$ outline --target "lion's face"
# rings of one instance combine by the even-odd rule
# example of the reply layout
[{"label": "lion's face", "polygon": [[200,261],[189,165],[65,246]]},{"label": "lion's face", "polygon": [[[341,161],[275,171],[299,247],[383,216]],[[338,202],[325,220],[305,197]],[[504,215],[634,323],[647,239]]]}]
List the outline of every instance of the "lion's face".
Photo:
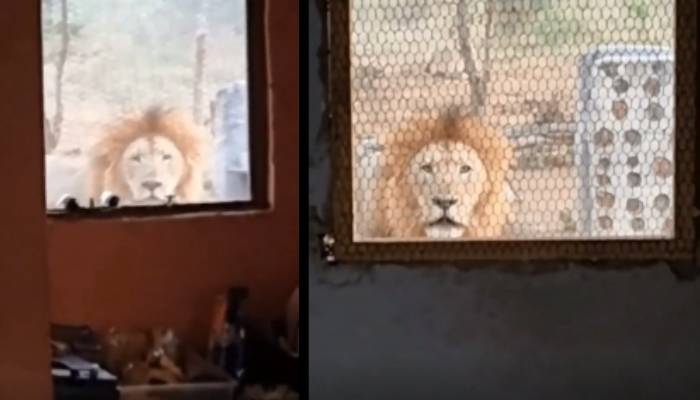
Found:
[{"label": "lion's face", "polygon": [[122,154],[120,162],[121,173],[130,192],[130,202],[138,204],[154,204],[166,202],[169,196],[175,196],[179,184],[186,170],[186,162],[178,147],[169,139],[163,136],[157,135],[138,138],[127,145]]},{"label": "lion's face", "polygon": [[384,146],[384,158],[377,177],[376,192],[377,204],[361,223],[365,223],[367,235],[375,237],[385,237],[410,240],[424,238],[435,240],[469,240],[501,237],[506,229],[511,210],[511,205],[506,195],[507,187],[507,174],[513,159],[512,147],[508,138],[502,131],[493,129],[476,118],[459,116],[449,112],[436,119],[417,119],[388,137]]},{"label": "lion's face", "polygon": [[430,143],[419,150],[409,161],[407,181],[418,204],[418,220],[427,237],[438,239],[454,239],[463,236],[473,217],[473,211],[480,197],[489,187],[487,169],[475,149],[462,142],[443,140]]},{"label": "lion's face", "polygon": [[170,200],[176,203],[194,203],[206,201],[208,198],[204,189],[204,173],[210,159],[211,138],[185,114],[174,110],[164,110],[158,107],[152,107],[141,114],[117,119],[105,125],[105,133],[90,151],[90,172],[86,184],[91,199],[100,199],[106,193],[117,195],[125,205],[161,205]]}]

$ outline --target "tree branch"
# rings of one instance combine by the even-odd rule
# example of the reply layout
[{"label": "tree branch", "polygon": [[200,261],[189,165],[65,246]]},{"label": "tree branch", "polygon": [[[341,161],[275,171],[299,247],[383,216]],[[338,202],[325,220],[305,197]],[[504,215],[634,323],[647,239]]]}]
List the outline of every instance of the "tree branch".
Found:
[{"label": "tree branch", "polygon": [[55,113],[51,131],[53,142],[57,143],[60,138],[62,132],[63,112],[63,78],[69,50],[70,36],[68,22],[68,7],[67,0],[61,0],[61,46],[56,67],[57,71],[55,81]]},{"label": "tree branch", "polygon": [[473,21],[471,14],[468,8],[469,0],[459,0],[456,11],[454,24],[457,32],[457,41],[465,72],[470,85],[470,100],[469,109],[470,113],[477,115],[483,114],[486,103],[487,93],[487,85],[490,78],[490,44],[492,20],[492,7],[490,1],[486,1],[485,5],[486,9],[486,19],[484,48],[484,59],[481,74],[478,70],[475,59],[475,55],[470,30],[470,25]]}]

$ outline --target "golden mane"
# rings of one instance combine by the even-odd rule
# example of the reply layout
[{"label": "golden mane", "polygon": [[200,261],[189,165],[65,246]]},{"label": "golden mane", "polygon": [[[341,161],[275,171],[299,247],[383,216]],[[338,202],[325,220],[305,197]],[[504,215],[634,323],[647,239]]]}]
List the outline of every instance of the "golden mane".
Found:
[{"label": "golden mane", "polygon": [[202,173],[209,149],[207,138],[191,120],[177,112],[154,107],[137,116],[119,119],[107,126],[104,136],[95,144],[90,153],[89,167],[88,192],[91,198],[97,201],[104,192],[108,191],[119,196],[123,199],[128,199],[130,193],[119,166],[122,160],[122,154],[128,145],[137,139],[161,136],[170,140],[183,156],[186,166],[184,175],[180,177],[176,192],[179,201],[191,202],[200,200],[204,190]]},{"label": "golden mane", "polygon": [[410,186],[408,178],[410,160],[422,149],[433,142],[446,141],[461,142],[475,150],[486,168],[488,179],[487,189],[480,193],[474,209],[471,224],[464,232],[464,238],[478,239],[501,236],[508,221],[510,205],[506,197],[506,176],[513,158],[513,151],[510,142],[501,132],[490,127],[477,118],[456,116],[454,112],[448,112],[436,119],[421,119],[412,123],[407,127],[392,133],[385,142],[384,151],[387,161],[381,170],[377,187],[379,188],[377,228],[374,233],[379,236],[402,238],[425,238],[425,233],[414,217],[420,208]]}]

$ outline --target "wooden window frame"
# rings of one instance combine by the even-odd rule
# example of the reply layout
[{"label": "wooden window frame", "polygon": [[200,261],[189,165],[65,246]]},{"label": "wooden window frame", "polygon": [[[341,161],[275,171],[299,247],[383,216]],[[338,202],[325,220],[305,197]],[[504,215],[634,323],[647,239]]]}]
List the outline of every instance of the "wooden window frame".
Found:
[{"label": "wooden window frame", "polygon": [[693,259],[695,252],[695,237],[694,216],[696,192],[696,164],[698,160],[695,147],[696,114],[695,97],[697,61],[697,5],[695,0],[676,0],[675,93],[675,164],[677,168],[675,177],[675,234],[673,239],[655,240],[546,240],[434,242],[354,242],[353,237],[353,221],[350,52],[350,0],[325,0],[328,47],[327,99],[331,132],[332,174],[332,244],[326,242],[326,251],[331,253],[334,261],[371,262],[444,262],[490,260],[683,260]]}]

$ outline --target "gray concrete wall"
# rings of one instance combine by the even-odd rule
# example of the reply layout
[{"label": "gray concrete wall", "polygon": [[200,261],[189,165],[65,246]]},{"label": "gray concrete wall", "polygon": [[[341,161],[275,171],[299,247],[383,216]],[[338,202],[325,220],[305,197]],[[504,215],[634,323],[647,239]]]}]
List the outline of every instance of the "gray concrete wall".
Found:
[{"label": "gray concrete wall", "polygon": [[326,206],[329,166],[321,119],[324,107],[317,55],[321,33],[321,21],[317,10],[309,3],[309,117],[311,257],[309,262],[310,294],[310,392],[312,400],[415,399],[597,399],[700,399],[700,282],[679,282],[665,265],[630,265],[620,270],[602,271],[569,265],[557,272],[533,275],[514,274],[487,267],[465,272],[449,266],[421,268],[387,265],[365,268],[346,266],[325,269],[319,259],[315,235],[324,230],[322,211]]}]

